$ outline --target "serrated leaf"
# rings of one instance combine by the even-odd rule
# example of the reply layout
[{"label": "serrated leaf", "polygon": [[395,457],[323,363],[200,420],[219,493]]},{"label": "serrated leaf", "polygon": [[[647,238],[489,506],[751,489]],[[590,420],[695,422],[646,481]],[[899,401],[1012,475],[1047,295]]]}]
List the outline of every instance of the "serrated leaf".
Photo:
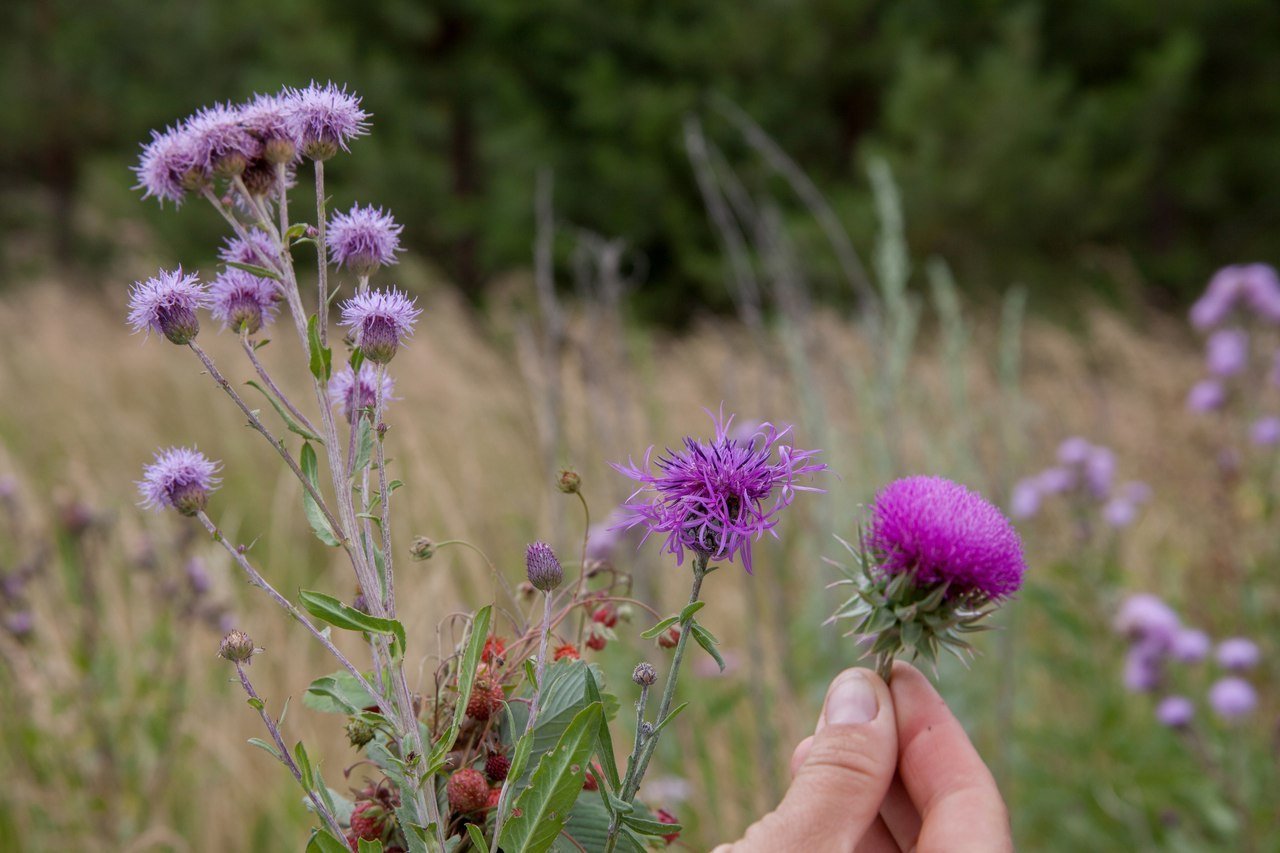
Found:
[{"label": "serrated leaf", "polygon": [[248,739],[248,743],[267,752],[279,761],[283,761],[283,756],[276,747],[260,738],[254,737]]},{"label": "serrated leaf", "polygon": [[520,796],[499,842],[506,853],[543,853],[550,849],[561,831],[576,800],[583,789],[583,774],[594,747],[599,724],[604,712],[602,703],[597,702],[589,705],[577,714],[553,749],[544,755],[533,775],[529,785]]},{"label": "serrated leaf", "polygon": [[309,613],[331,625],[348,630],[388,635],[392,636],[403,650],[406,644],[405,629],[399,621],[375,617],[351,607],[332,596],[312,590],[300,590],[299,597],[303,606]]},{"label": "serrated leaf", "polygon": [[695,640],[707,653],[713,657],[721,672],[725,670],[726,664],[720,652],[715,648],[715,638],[699,624],[695,622],[690,625]]},{"label": "serrated leaf", "polygon": [[275,398],[275,397],[266,390],[255,381],[251,380],[245,384],[256,389],[265,397],[285,423],[288,430],[308,440],[323,444],[322,438],[299,424]]},{"label": "serrated leaf", "polygon": [[276,281],[282,281],[281,276],[276,272],[268,268],[257,265],[242,262],[226,261],[226,266],[249,272],[259,277],[270,279]]},{"label": "serrated leaf", "polygon": [[308,322],[309,368],[313,376],[318,380],[327,382],[331,376],[332,368],[332,352],[330,348],[321,345],[319,336],[317,315],[311,315]]},{"label": "serrated leaf", "polygon": [[680,620],[680,616],[672,616],[662,620],[647,630],[641,633],[641,637],[645,639],[653,639]]},{"label": "serrated leaf", "polygon": [[472,844],[479,853],[489,853],[489,847],[479,827],[474,824],[470,823],[465,826]]},{"label": "serrated leaf", "polygon": [[[309,491],[303,490],[304,510],[309,523],[316,536],[327,545],[333,547],[340,544],[335,531],[332,530],[324,513]],[[318,460],[315,452],[310,443],[304,443],[300,456],[300,466],[304,475],[315,491],[319,494]]]}]

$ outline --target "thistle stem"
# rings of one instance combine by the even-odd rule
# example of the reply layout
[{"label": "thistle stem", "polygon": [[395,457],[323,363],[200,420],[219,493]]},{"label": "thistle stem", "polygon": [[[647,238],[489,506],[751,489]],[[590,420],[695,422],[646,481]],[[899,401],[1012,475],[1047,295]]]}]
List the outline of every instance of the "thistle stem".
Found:
[{"label": "thistle stem", "polygon": [[318,274],[318,292],[319,298],[318,313],[318,332],[321,346],[327,346],[327,335],[328,293],[326,243],[326,216],[325,209],[326,203],[324,185],[324,161],[314,160],[317,220],[316,224],[317,234],[316,243]]},{"label": "thistle stem", "polygon": [[265,367],[257,357],[255,348],[246,331],[241,333],[241,339],[242,345],[252,365],[267,387],[294,418],[298,420],[300,424],[313,434],[318,435],[318,431],[311,422],[288,398],[278,387],[271,378]]}]

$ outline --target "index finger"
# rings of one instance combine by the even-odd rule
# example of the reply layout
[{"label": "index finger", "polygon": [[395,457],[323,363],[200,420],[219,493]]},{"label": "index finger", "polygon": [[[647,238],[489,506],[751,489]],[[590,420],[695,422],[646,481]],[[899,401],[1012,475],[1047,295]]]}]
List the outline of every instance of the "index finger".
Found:
[{"label": "index finger", "polygon": [[921,853],[944,850],[953,853],[1000,853],[1013,850],[1007,811],[994,779],[964,730],[927,678],[913,667],[901,662],[895,664],[890,685],[899,733],[899,771],[903,785],[919,813],[922,825],[916,848]]}]

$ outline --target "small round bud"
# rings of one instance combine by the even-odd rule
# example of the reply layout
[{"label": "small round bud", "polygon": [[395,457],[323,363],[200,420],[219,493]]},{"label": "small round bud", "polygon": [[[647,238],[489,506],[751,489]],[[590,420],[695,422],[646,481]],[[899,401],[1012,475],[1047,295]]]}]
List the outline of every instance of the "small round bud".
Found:
[{"label": "small round bud", "polygon": [[339,149],[337,144],[323,140],[307,141],[302,147],[302,153],[307,157],[313,160],[322,162],[332,158],[337,154]]},{"label": "small round bud", "polygon": [[657,681],[657,673],[655,667],[651,664],[647,662],[641,662],[635,667],[632,677],[633,681],[638,685],[646,687],[651,686]]},{"label": "small round bud", "polygon": [[565,469],[560,471],[557,483],[559,489],[562,493],[569,494],[576,494],[580,492],[581,486],[581,479],[579,474],[571,469]]},{"label": "small round bud", "polygon": [[263,157],[271,164],[286,164],[294,160],[297,154],[297,148],[293,141],[285,137],[276,137],[265,141],[263,147]]},{"label": "small round bud", "polygon": [[370,742],[374,736],[374,730],[370,725],[363,721],[353,717],[348,720],[346,727],[346,731],[349,741],[354,748],[358,749],[362,748]]},{"label": "small round bud", "polygon": [[555,589],[562,583],[564,575],[561,565],[552,548],[544,542],[538,541],[529,545],[526,552],[526,564],[528,580],[536,588],[544,592],[549,592]]},{"label": "small round bud", "polygon": [[679,626],[673,626],[659,636],[657,641],[659,646],[665,649],[674,649],[678,644],[681,633]]},{"label": "small round bud", "polygon": [[430,538],[423,536],[419,536],[414,539],[410,548],[410,555],[415,560],[422,561],[430,559],[434,556],[435,550],[435,543]]},{"label": "small round bud", "polygon": [[252,639],[244,632],[237,629],[230,632],[224,637],[220,644],[218,656],[233,663],[248,663],[256,650]]},{"label": "small round bud", "polygon": [[249,164],[248,159],[241,153],[232,151],[218,158],[213,165],[213,172],[215,176],[223,178],[231,178],[242,174]]},{"label": "small round bud", "polygon": [[156,313],[156,321],[165,337],[171,342],[178,345],[185,345],[196,338],[199,332],[200,326],[197,314],[191,307],[181,304],[160,307]]}]

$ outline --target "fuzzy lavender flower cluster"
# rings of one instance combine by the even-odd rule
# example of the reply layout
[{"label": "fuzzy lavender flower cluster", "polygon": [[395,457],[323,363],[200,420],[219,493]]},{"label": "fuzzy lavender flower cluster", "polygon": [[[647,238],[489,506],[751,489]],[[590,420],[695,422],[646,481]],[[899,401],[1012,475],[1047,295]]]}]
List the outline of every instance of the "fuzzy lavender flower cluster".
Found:
[{"label": "fuzzy lavender flower cluster", "polygon": [[1221,673],[1206,691],[1207,702],[1217,716],[1226,721],[1235,721],[1248,716],[1258,704],[1257,691],[1243,674],[1257,666],[1261,658],[1260,650],[1253,641],[1243,637],[1232,637],[1214,645],[1207,632],[1184,625],[1174,609],[1154,594],[1135,594],[1126,599],[1117,612],[1114,627],[1129,643],[1124,672],[1124,684],[1129,691],[1159,695],[1155,716],[1161,724],[1177,729],[1192,725],[1196,706],[1190,697],[1170,690],[1174,666],[1188,667],[1206,662],[1212,655]]},{"label": "fuzzy lavender flower cluster", "polygon": [[[1196,329],[1207,334],[1205,342],[1205,367],[1207,376],[1193,386],[1187,396],[1187,406],[1192,412],[1207,413],[1224,410],[1235,400],[1258,401],[1261,388],[1280,389],[1280,351],[1268,337],[1280,323],[1280,278],[1272,267],[1264,264],[1230,266],[1218,271],[1210,281],[1204,293],[1191,309],[1190,320]],[[1280,447],[1280,414],[1262,411],[1253,413],[1249,441],[1259,447]]]},{"label": "fuzzy lavender flower cluster", "polygon": [[1066,439],[1057,450],[1057,464],[1022,480],[1014,486],[1010,503],[1010,513],[1016,519],[1027,519],[1039,514],[1047,498],[1064,498],[1087,515],[1098,511],[1105,523],[1114,528],[1128,527],[1137,520],[1141,507],[1151,499],[1151,490],[1147,484],[1139,481],[1115,482],[1116,460],[1112,450],[1077,436]]}]

